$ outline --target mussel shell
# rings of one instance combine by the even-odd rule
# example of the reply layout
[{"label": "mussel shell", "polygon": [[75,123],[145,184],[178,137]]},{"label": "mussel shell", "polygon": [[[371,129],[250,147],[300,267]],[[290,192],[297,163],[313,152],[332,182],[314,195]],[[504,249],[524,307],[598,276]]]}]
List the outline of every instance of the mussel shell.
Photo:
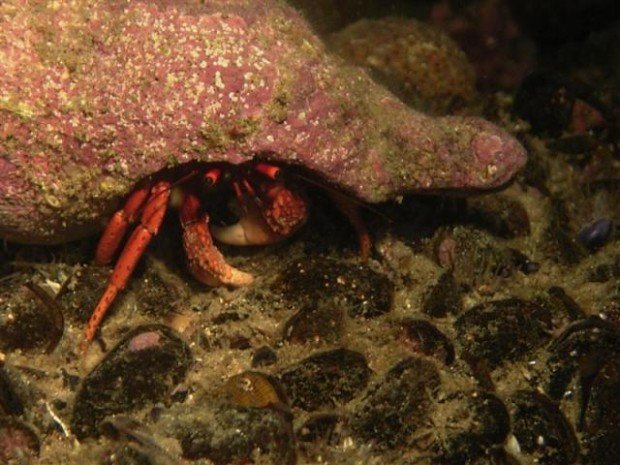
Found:
[{"label": "mussel shell", "polygon": [[308,411],[313,411],[320,408],[329,407],[348,402],[365,387],[370,377],[371,372],[363,355],[347,349],[335,349],[314,354],[283,370],[279,378],[293,407],[299,407]]},{"label": "mussel shell", "polygon": [[267,407],[279,407],[286,406],[287,400],[282,389],[275,378],[266,374],[256,371],[246,371],[230,378],[226,382],[224,388],[225,393],[233,404],[244,407],[264,408]]},{"label": "mussel shell", "polygon": [[170,328],[160,325],[145,325],[134,329],[93,369],[83,381],[76,397],[71,422],[71,430],[79,439],[99,434],[99,425],[108,415],[135,410],[148,404],[168,399],[174,388],[184,378],[192,360],[192,355],[186,343]]}]

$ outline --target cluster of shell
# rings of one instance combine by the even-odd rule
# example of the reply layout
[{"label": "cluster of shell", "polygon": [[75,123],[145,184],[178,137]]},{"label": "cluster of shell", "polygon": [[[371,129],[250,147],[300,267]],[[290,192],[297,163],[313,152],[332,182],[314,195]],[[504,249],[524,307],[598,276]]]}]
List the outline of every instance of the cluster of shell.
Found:
[{"label": "cluster of shell", "polygon": [[[203,313],[183,331],[185,325],[169,321],[177,330],[161,324],[137,325],[82,378],[70,348],[73,341],[61,342],[51,354],[38,355],[58,342],[57,333],[48,330],[55,318],[55,304],[10,279],[3,284],[1,326],[2,350],[10,354],[0,372],[1,441],[0,457],[5,460],[39,455],[42,441],[48,444],[47,454],[63,454],[48,443],[68,444],[72,434],[83,444],[72,452],[83,459],[86,450],[108,457],[107,463],[175,463],[179,456],[195,460],[206,458],[220,465],[261,456],[262,463],[291,464],[298,458],[333,460],[351,455],[359,459],[399,463],[400,458],[432,457],[433,463],[524,463],[571,464],[584,454],[589,463],[610,464],[607,444],[617,436],[620,340],[618,299],[609,301],[599,316],[590,316],[559,286],[541,289],[528,299],[517,297],[478,299],[484,302],[469,307],[463,302],[490,286],[511,287],[537,272],[511,259],[499,266],[489,257],[464,270],[456,262],[452,271],[443,271],[423,254],[414,254],[403,245],[389,245],[396,261],[410,260],[423,271],[425,285],[420,287],[421,272],[384,273],[346,259],[321,257],[293,261],[276,275],[267,289],[258,289],[224,304],[200,303],[216,309]],[[169,287],[147,269],[133,292],[141,314],[188,307],[161,293]],[[66,311],[94,297],[84,286],[101,275],[99,270],[83,267],[74,279],[76,288],[62,295],[56,303]],[[460,248],[486,235],[476,228],[454,227],[449,238]],[[268,326],[285,314],[289,317],[273,332]],[[46,321],[42,323],[30,318],[35,309]],[[480,276],[478,283],[466,278],[470,272]],[[67,353],[75,363],[62,367]],[[485,256],[484,248],[476,250],[477,257]],[[88,439],[103,436],[98,444]]]},{"label": "cluster of shell", "polygon": [[147,260],[104,328],[105,341],[121,340],[98,360],[81,362],[76,350],[84,322],[106,283],[107,271],[84,265],[93,247],[89,241],[55,248],[11,247],[0,252],[0,463],[35,463],[39,456],[62,463],[148,464],[201,463],[368,463],[610,465],[620,462],[620,409],[620,242],[614,227],[620,217],[618,206],[617,147],[611,141],[610,117],[593,95],[574,91],[569,78],[538,74],[524,81],[513,105],[497,109],[529,122],[532,129],[524,134],[532,159],[516,185],[501,193],[465,200],[407,199],[399,206],[385,207],[393,221],[369,214],[376,237],[376,258],[360,265],[347,224],[329,206],[318,201],[306,234],[289,244],[232,258],[243,267],[262,271],[261,283],[247,290],[204,289],[191,283],[172,244],[180,240],[172,228],[154,246],[156,259]]}]

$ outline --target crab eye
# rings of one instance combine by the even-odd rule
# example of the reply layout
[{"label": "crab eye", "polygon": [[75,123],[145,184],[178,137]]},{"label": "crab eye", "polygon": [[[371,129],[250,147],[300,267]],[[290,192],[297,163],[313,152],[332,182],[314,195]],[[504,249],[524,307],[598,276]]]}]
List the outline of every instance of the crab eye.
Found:
[{"label": "crab eye", "polygon": [[208,187],[213,186],[217,183],[220,178],[221,174],[221,169],[217,168],[212,168],[205,172],[204,177],[204,181],[206,186]]},{"label": "crab eye", "polygon": [[258,163],[255,167],[256,171],[273,180],[278,180],[281,175],[281,169],[277,166],[265,163]]}]

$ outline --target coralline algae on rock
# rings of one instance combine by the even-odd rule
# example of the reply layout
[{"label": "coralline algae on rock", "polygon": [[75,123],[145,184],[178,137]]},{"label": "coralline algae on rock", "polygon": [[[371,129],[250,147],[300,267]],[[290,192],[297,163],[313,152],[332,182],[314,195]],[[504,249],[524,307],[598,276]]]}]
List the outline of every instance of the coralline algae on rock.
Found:
[{"label": "coralline algae on rock", "polygon": [[58,243],[93,233],[139,181],[169,167],[192,162],[244,163],[260,156],[282,164],[303,167],[322,182],[371,203],[388,200],[408,192],[489,189],[506,183],[525,162],[525,151],[513,137],[490,122],[477,118],[434,118],[411,110],[360,70],[346,66],[325,52],[322,44],[295,10],[278,0],[119,2],[77,0],[42,4],[11,0],[0,3],[0,236],[8,240],[33,243]]}]

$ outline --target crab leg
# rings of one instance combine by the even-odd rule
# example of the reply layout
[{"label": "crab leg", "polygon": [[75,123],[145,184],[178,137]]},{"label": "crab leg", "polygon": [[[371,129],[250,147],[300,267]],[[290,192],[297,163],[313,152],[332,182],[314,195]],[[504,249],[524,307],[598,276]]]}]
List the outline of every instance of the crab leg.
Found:
[{"label": "crab leg", "polygon": [[281,169],[277,166],[266,163],[258,163],[255,167],[256,171],[271,179],[275,181],[279,179],[281,173]]},{"label": "crab leg", "polygon": [[338,210],[347,217],[357,233],[361,258],[365,261],[369,258],[372,244],[370,236],[363,220],[361,216],[359,206],[352,200],[346,196],[336,191],[330,191],[329,194]]},{"label": "crab leg", "polygon": [[186,194],[180,213],[180,218],[183,230],[183,242],[188,260],[188,267],[196,279],[208,285],[221,285],[242,286],[251,284],[254,279],[252,275],[237,269],[229,265],[214,244],[209,229],[207,213],[201,213],[200,202],[194,194]]},{"label": "crab leg", "polygon": [[119,292],[124,289],[140,258],[151,240],[157,233],[162,222],[167,208],[167,204],[170,193],[170,183],[166,181],[161,181],[154,185],[150,192],[150,196],[146,202],[139,224],[129,238],[116,264],[105,291],[91,316],[87,326],[83,343],[81,348],[83,353],[87,348],[95,335],[98,327],[104,316]]},{"label": "crab leg", "polygon": [[119,246],[122,239],[125,235],[129,224],[135,221],[139,211],[146,201],[150,193],[149,185],[145,187],[135,190],[129,197],[122,209],[116,211],[108,223],[102,235],[97,247],[95,258],[95,263],[99,265],[106,265],[110,263]]}]

